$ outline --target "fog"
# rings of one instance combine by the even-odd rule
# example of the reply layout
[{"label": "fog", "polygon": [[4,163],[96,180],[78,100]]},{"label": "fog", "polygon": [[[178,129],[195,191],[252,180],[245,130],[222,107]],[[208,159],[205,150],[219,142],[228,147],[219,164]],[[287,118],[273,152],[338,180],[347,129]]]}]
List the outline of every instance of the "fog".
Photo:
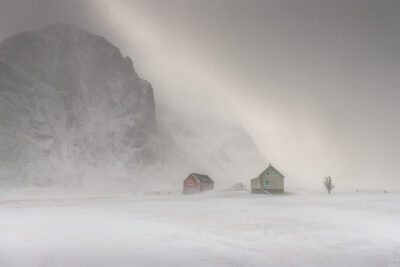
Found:
[{"label": "fog", "polygon": [[243,125],[252,136],[265,158],[274,163],[287,176],[287,183],[298,186],[320,186],[323,175],[332,175],[338,186],[366,187],[375,188],[378,180],[380,188],[400,188],[397,177],[400,161],[399,125],[398,121],[400,93],[398,86],[400,78],[400,55],[397,50],[400,44],[400,3],[396,1],[277,1],[230,1],[226,0],[206,1],[122,1],[91,1],[29,0],[22,1],[2,0],[0,4],[0,40],[22,31],[35,29],[59,21],[73,24],[104,36],[132,58],[137,72],[153,84],[157,104],[170,106],[179,111],[196,115],[214,116],[227,121],[235,121]]},{"label": "fog", "polygon": [[400,2],[387,0],[95,0],[0,0],[0,266],[265,266],[370,266],[398,266],[400,262],[400,184],[398,178],[400,167],[399,117],[400,83]]}]

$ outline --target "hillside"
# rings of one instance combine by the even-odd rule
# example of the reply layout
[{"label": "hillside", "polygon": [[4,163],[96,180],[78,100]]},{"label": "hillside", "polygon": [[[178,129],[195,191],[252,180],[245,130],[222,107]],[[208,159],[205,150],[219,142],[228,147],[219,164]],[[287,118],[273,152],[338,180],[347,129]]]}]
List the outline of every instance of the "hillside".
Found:
[{"label": "hillside", "polygon": [[139,77],[135,70],[131,59],[122,55],[119,49],[104,38],[72,26],[61,24],[56,24],[34,31],[21,33],[4,40],[0,46],[0,185],[16,186],[77,185],[81,176],[87,185],[96,183],[117,184],[128,182],[140,187],[153,186],[160,188],[180,186],[181,180],[191,171],[206,172],[222,183],[246,180],[264,167],[264,160],[251,138],[240,126],[195,115],[191,117],[180,115],[174,111],[158,112],[162,115],[158,119],[152,85]]}]

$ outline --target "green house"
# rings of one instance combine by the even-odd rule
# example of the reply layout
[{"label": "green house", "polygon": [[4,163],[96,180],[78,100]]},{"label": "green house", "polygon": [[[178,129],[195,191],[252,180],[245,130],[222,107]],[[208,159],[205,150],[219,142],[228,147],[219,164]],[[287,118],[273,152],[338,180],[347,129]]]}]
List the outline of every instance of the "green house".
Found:
[{"label": "green house", "polygon": [[253,179],[251,179],[251,189],[252,193],[261,193],[270,194],[268,193],[275,194],[280,194],[284,193],[284,176],[274,167],[270,163],[267,169],[262,172],[259,176]]}]

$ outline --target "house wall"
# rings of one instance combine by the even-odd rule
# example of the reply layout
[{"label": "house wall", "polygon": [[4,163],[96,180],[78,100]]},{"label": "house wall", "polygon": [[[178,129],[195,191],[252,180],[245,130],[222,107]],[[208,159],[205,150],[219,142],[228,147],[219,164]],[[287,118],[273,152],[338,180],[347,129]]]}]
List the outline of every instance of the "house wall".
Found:
[{"label": "house wall", "polygon": [[213,187],[212,184],[208,183],[200,183],[200,191],[210,190],[214,188]]},{"label": "house wall", "polygon": [[[270,166],[264,171],[256,178],[251,180],[251,183],[252,191],[254,191],[254,189],[260,189],[273,190],[277,190],[277,192],[283,192],[284,190],[284,178],[274,167]],[[265,181],[269,181],[268,185],[265,184]],[[276,176],[273,175],[274,172],[276,172]]]},{"label": "house wall", "polygon": [[196,193],[200,191],[200,184],[197,179],[190,175],[190,176],[185,179],[183,183],[183,193],[187,194]]},{"label": "house wall", "polygon": [[261,187],[261,183],[259,177],[252,179],[251,182],[251,188],[254,189],[260,189]]},{"label": "house wall", "polygon": [[200,192],[208,190],[213,190],[213,184],[211,183],[202,183],[197,180],[194,176],[190,175],[184,180],[183,185],[183,193],[187,194],[191,194]]}]

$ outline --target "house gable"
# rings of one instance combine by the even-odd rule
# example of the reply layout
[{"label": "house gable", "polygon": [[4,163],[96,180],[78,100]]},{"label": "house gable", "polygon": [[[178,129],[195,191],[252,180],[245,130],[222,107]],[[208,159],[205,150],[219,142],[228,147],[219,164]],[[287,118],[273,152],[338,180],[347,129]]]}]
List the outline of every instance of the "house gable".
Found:
[{"label": "house gable", "polygon": [[183,193],[190,193],[188,194],[201,192],[207,190],[212,190],[214,186],[214,182],[206,175],[192,173],[184,180],[183,185]]},{"label": "house gable", "polygon": [[195,180],[197,183],[201,183],[200,182],[196,177],[191,174],[183,181]]},{"label": "house gable", "polygon": [[184,180],[184,184],[187,186],[196,186],[201,183],[200,182],[200,181],[193,176],[191,175],[190,175]]},{"label": "house gable", "polygon": [[283,178],[284,178],[284,174],[283,176],[276,168],[271,165],[269,167],[262,172],[259,176],[259,177],[262,176],[267,176],[267,177],[271,176],[271,177],[275,176],[279,176]]},{"label": "house gable", "polygon": [[251,180],[251,187],[253,192],[257,192],[257,190],[261,192],[264,192],[261,190],[267,190],[270,192],[277,192],[282,193],[284,190],[284,176],[275,168],[270,164],[263,172],[261,172],[259,176]]}]

